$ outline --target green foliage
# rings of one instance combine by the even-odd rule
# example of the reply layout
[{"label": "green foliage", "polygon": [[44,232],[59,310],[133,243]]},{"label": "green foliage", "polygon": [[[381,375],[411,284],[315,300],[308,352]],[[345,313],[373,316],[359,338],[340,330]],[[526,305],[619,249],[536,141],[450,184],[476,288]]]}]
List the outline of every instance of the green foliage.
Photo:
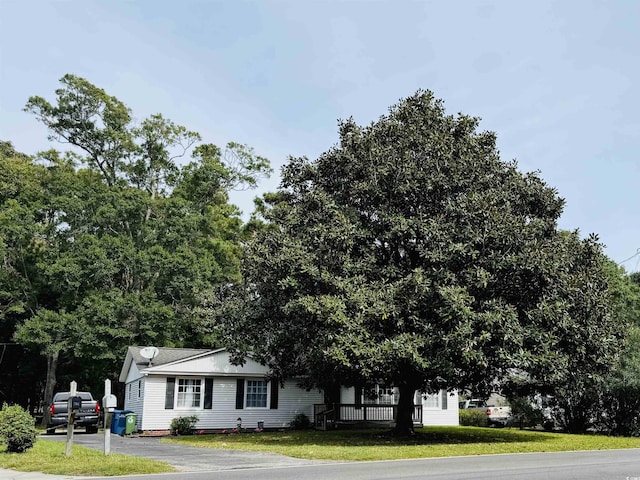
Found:
[{"label": "green foliage", "polygon": [[23,453],[32,447],[36,440],[36,431],[34,418],[26,411],[21,407],[17,405],[9,405],[5,403],[0,411],[0,439],[6,444],[7,452],[19,453]]},{"label": "green foliage", "polygon": [[542,410],[530,397],[517,397],[509,400],[511,411],[513,425],[517,426],[521,429],[525,427],[534,427],[539,425],[543,425],[545,421]]},{"label": "green foliage", "polygon": [[633,325],[623,345],[621,354],[611,373],[605,379],[601,393],[592,411],[597,429],[610,435],[627,436],[640,436],[640,327]]},{"label": "green foliage", "polygon": [[459,412],[459,424],[462,426],[466,426],[487,427],[487,417],[486,412],[482,410],[468,409],[460,409]]},{"label": "green foliage", "polygon": [[[601,271],[587,269],[582,275],[588,285],[596,285],[606,293],[602,300],[610,311],[611,325],[619,331],[613,338],[619,338],[613,345],[600,345],[601,358],[585,355],[576,343],[576,355],[569,359],[569,367],[565,373],[556,377],[550,384],[535,387],[552,394],[552,402],[548,410],[553,424],[571,433],[580,433],[592,429],[615,435],[637,435],[639,431],[640,404],[637,399],[639,391],[635,379],[640,373],[640,367],[637,350],[640,343],[636,326],[640,324],[640,286],[633,281],[633,276],[627,275],[623,269],[610,260],[604,259]],[[574,310],[586,316],[602,306],[586,303],[590,297],[584,290],[579,291],[574,289],[569,296]],[[596,335],[600,339],[603,332],[590,323],[582,334],[575,332],[574,336]],[[594,353],[598,352],[597,345]]]},{"label": "green foliage", "polygon": [[312,423],[308,417],[303,413],[298,413],[294,418],[289,424],[290,428],[293,430],[307,430],[312,427]]},{"label": "green foliage", "polygon": [[42,355],[48,364],[44,402],[49,401],[57,380],[57,365],[64,365],[78,376],[74,378],[92,390],[101,388],[101,379],[115,376],[127,345],[202,346],[218,343],[216,316],[208,314],[207,304],[219,302],[220,291],[240,280],[241,241],[244,237],[239,209],[228,202],[228,190],[234,186],[255,186],[258,179],[270,171],[268,161],[244,145],[230,144],[229,149],[236,153],[232,165],[215,145],[196,147],[192,162],[185,166],[178,163],[201,140],[199,135],[157,113],[134,125],[129,108],[122,102],[79,76],[65,75],[52,103],[42,97],[30,97],[25,108],[49,128],[50,138],[72,145],[77,153],[42,152],[36,159],[16,154],[8,143],[0,143],[0,252],[4,261],[0,267],[0,318],[8,325],[5,342],[13,338],[23,346]]},{"label": "green foliage", "polygon": [[632,274],[627,274],[623,267],[618,266],[615,262],[609,260],[605,266],[608,277],[608,288],[611,300],[614,306],[614,314],[620,323],[627,325],[635,325],[640,326],[640,273]]},{"label": "green foliage", "polygon": [[339,123],[340,143],[314,161],[295,157],[283,168],[281,189],[261,202],[259,212],[267,225],[256,229],[244,252],[242,268],[245,286],[229,309],[228,334],[238,361],[249,355],[267,364],[277,378],[305,375],[307,386],[329,387],[338,381],[348,385],[382,383],[400,387],[399,430],[411,430],[411,398],[415,390],[464,389],[485,394],[514,370],[524,372],[537,384],[561,384],[579,368],[586,372],[606,372],[621,335],[621,328],[612,318],[607,300],[603,250],[594,236],[581,240],[577,232],[560,232],[556,226],[564,201],[535,174],[519,172],[515,163],[499,160],[495,133],[478,131],[478,118],[445,115],[443,104],[429,92],[420,91],[391,108],[388,114],[365,128],[350,119]]},{"label": "green foliage", "polygon": [[56,90],[57,104],[53,105],[42,97],[36,96],[29,98],[24,110],[34,114],[36,118],[46,125],[50,132],[49,139],[66,142],[79,148],[86,153],[86,160],[90,167],[98,170],[109,185],[114,185],[125,161],[135,148],[130,129],[131,112],[121,101],[107,94],[104,90],[93,85],[85,79],[68,73],[60,79],[62,87]]},{"label": "green foliage", "polygon": [[170,424],[170,433],[173,435],[190,435],[193,433],[193,429],[198,420],[198,416],[188,416],[186,417],[179,417],[173,418]]}]

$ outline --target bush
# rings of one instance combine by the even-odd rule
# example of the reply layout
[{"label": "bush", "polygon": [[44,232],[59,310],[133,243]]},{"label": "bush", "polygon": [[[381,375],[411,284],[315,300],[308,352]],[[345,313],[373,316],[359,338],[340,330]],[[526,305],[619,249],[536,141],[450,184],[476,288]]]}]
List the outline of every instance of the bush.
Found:
[{"label": "bush", "polygon": [[535,427],[544,423],[545,421],[543,414],[542,408],[531,399],[525,396],[521,397],[518,396],[511,399],[510,402],[512,417],[511,421],[513,425],[518,426],[521,430],[525,427]]},{"label": "bush", "polygon": [[460,425],[465,426],[470,426],[487,427],[487,415],[485,410],[473,410],[475,409],[465,410],[464,409],[459,411],[459,421]]},{"label": "bush", "polygon": [[193,429],[198,420],[198,416],[190,416],[188,417],[177,417],[172,420],[170,426],[170,433],[173,435],[190,435],[193,433]]},{"label": "bush", "polygon": [[36,440],[36,436],[35,419],[26,411],[21,407],[17,405],[9,406],[5,403],[0,411],[0,439],[6,444],[8,452],[16,453],[20,453],[24,452],[33,446]]},{"label": "bush", "polygon": [[308,417],[303,413],[298,413],[294,418],[289,425],[291,429],[296,430],[305,430],[311,428],[312,424]]}]

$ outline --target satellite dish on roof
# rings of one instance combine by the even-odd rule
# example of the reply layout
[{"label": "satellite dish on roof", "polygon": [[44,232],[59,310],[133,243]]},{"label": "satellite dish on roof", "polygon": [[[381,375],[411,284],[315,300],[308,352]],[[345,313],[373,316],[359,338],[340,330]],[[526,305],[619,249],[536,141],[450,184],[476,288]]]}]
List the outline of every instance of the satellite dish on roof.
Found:
[{"label": "satellite dish on roof", "polygon": [[144,358],[148,360],[149,360],[149,365],[151,365],[151,361],[158,355],[159,351],[157,347],[149,346],[150,347],[145,347],[140,350],[140,355]]}]

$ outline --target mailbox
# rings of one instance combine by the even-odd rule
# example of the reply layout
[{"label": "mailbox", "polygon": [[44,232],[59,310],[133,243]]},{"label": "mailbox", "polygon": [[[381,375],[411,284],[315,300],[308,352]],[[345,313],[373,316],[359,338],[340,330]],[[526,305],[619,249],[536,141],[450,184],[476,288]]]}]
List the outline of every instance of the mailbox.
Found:
[{"label": "mailbox", "polygon": [[104,408],[109,412],[114,412],[114,411],[117,406],[117,398],[115,395],[111,394],[109,395],[105,395],[103,398],[103,408]]},{"label": "mailbox", "polygon": [[77,411],[81,409],[82,405],[82,398],[79,396],[74,396],[70,398],[71,402],[71,410],[73,411]]}]

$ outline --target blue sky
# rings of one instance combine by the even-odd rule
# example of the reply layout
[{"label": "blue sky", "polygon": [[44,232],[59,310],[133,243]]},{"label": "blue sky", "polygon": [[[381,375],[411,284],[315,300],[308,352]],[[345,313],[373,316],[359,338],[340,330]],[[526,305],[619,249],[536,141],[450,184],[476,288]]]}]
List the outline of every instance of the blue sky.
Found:
[{"label": "blue sky", "polygon": [[[497,132],[502,159],[517,159],[522,171],[540,170],[542,177],[568,201],[559,226],[599,235],[612,259],[623,264],[630,272],[640,269],[640,227],[640,2],[634,0],[494,1],[313,1],[244,1],[0,0],[0,139],[11,140],[18,150],[30,153],[49,148],[44,127],[22,109],[29,95],[51,98],[65,72],[82,76],[129,105],[138,121],[156,112],[201,133],[205,141],[223,145],[230,140],[250,144],[278,170],[289,155],[315,158],[337,142],[337,119],[353,116],[358,123],[367,124],[386,113],[389,106],[420,88],[431,90],[444,101],[449,113],[461,112],[482,118],[481,128]],[[231,198],[248,215],[255,192],[241,192]],[[261,186],[261,191],[274,190],[278,183],[277,174]]]}]

